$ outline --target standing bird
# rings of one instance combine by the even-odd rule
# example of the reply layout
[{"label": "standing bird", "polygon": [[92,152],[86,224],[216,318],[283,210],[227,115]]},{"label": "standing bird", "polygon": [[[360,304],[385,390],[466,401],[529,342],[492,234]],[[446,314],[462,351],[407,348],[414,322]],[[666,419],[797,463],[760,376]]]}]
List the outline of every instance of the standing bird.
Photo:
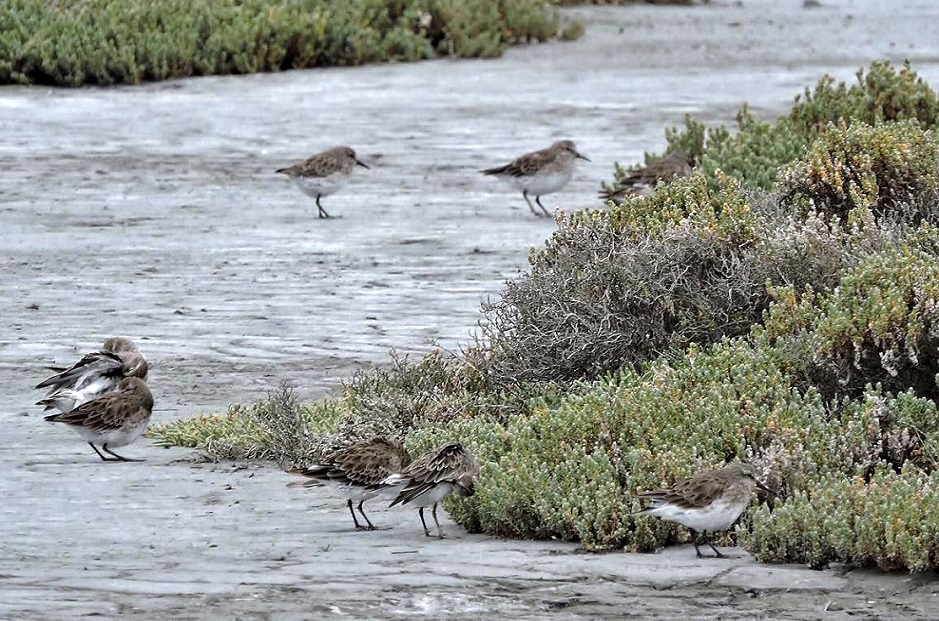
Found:
[{"label": "standing bird", "polygon": [[[571,180],[575,158],[591,161],[578,152],[574,142],[569,140],[554,142],[549,148],[525,154],[506,165],[480,171],[484,174],[495,176],[509,183],[515,188],[520,189],[532,213],[537,216],[552,216],[540,201],[540,196],[558,191]],[[544,213],[537,212],[528,197],[529,193],[535,195],[535,201]]]},{"label": "standing bird", "polygon": [[670,181],[676,177],[682,177],[690,175],[693,170],[693,166],[687,155],[679,151],[675,151],[644,166],[638,166],[631,169],[630,174],[612,188],[602,190],[599,194],[604,201],[610,201],[621,202],[631,197],[649,195],[653,193],[658,184]]},{"label": "standing bird", "polygon": [[719,558],[726,558],[711,542],[709,535],[730,528],[748,506],[755,487],[776,496],[774,492],[756,478],[756,471],[752,465],[741,462],[734,462],[719,468],[703,471],[668,488],[639,493],[638,498],[651,500],[653,504],[635,515],[650,515],[686,526],[690,529],[697,557],[702,558],[697,541],[698,533],[705,535],[705,540]]},{"label": "standing bird", "polygon": [[36,385],[37,389],[48,388],[49,392],[46,397],[36,403],[46,410],[57,410],[64,413],[81,404],[96,398],[116,388],[121,379],[128,377],[136,377],[145,380],[148,374],[148,363],[132,341],[124,337],[113,337],[106,340],[101,350],[86,354],[77,362],[69,368],[57,368],[57,373]]},{"label": "standing bird", "polygon": [[438,503],[452,491],[461,496],[471,496],[475,493],[474,480],[480,470],[472,454],[458,443],[450,443],[426,453],[397,474],[392,475],[385,480],[385,484],[393,486],[404,485],[390,506],[409,504],[419,507],[419,513],[426,536],[431,536],[424,518],[424,508],[433,505],[432,514],[438,530],[438,538],[443,538],[443,532],[436,513]]},{"label": "standing bird", "polygon": [[[306,477],[310,480],[291,483],[287,487],[314,487],[329,483],[335,484],[346,499],[357,530],[374,530],[375,528],[363,510],[364,501],[383,493],[390,493],[395,489],[383,483],[388,477],[398,473],[410,462],[410,458],[401,443],[395,440],[382,437],[376,437],[370,440],[357,443],[337,452],[321,463],[306,468],[290,470],[290,473]],[[358,501],[358,510],[368,526],[360,525],[353,509],[353,501]]]},{"label": "standing bird", "polygon": [[280,169],[275,172],[287,175],[293,179],[302,192],[314,198],[317,206],[319,218],[328,218],[332,217],[323,209],[319,198],[335,193],[349,178],[354,165],[369,168],[366,164],[357,159],[354,150],[347,146],[337,146],[312,156],[305,160],[292,166]]},{"label": "standing bird", "polygon": [[[119,382],[115,390],[78,406],[68,412],[49,415],[43,419],[49,422],[66,424],[84,438],[103,461],[141,461],[124,457],[114,453],[111,449],[127,445],[135,441],[145,430],[152,415],[153,397],[145,381],[136,377],[126,377]],[[100,445],[102,450],[113,457],[106,457],[95,445]]]}]

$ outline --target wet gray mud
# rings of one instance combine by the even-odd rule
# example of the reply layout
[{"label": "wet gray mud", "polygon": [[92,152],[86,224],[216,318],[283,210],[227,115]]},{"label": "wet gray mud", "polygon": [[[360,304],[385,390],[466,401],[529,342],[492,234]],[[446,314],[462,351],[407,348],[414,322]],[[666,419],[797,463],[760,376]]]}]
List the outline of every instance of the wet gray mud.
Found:
[{"label": "wet gray mud", "polygon": [[[162,450],[143,441],[123,450],[146,463],[103,464],[75,435],[42,422],[31,387],[53,362],[66,363],[114,333],[135,337],[152,363],[150,382],[157,401],[156,420],[170,420],[252,401],[286,379],[307,399],[322,397],[357,369],[387,362],[387,349],[418,354],[435,342],[451,350],[469,342],[481,302],[526,267],[527,252],[549,237],[555,223],[531,216],[520,195],[477,172],[560,138],[572,138],[593,163],[581,162],[570,185],[548,201],[567,210],[595,204],[599,182],[610,178],[614,159],[628,164],[664,146],[663,127],[680,124],[685,112],[709,122],[730,124],[743,100],[765,118],[785,110],[794,95],[826,71],[844,80],[873,59],[909,60],[929,82],[939,85],[939,7],[929,0],[826,0],[811,10],[794,1],[748,0],[699,7],[581,8],[564,12],[588,22],[583,40],[513,49],[497,60],[431,62],[200,79],[109,89],[0,88],[0,384],[5,392],[0,411],[0,617],[52,619],[86,615],[193,618],[522,618],[683,617],[688,619],[821,618],[929,619],[939,617],[939,588],[930,576],[885,575],[878,572],[758,565],[738,549],[736,561],[697,560],[688,545],[654,554],[579,555],[572,543],[511,541],[466,534],[447,520],[447,540],[425,539],[414,511],[373,509],[377,532],[354,533],[342,502],[335,494],[284,488],[288,476],[269,466],[195,463],[189,450]],[[323,201],[336,220],[317,221],[313,203],[273,170],[339,142],[353,146],[372,170],[357,170],[345,189]]]}]

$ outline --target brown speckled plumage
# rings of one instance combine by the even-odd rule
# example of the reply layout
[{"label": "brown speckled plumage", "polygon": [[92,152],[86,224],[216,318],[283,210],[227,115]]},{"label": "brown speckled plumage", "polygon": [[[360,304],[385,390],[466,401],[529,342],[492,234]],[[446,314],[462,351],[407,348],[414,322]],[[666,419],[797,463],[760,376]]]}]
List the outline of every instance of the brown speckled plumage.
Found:
[{"label": "brown speckled plumage", "polygon": [[[333,483],[343,487],[346,492],[347,504],[357,529],[364,530],[375,529],[363,509],[363,502],[389,487],[385,482],[388,477],[398,473],[410,462],[410,458],[403,446],[396,440],[383,437],[377,437],[370,440],[354,444],[333,454],[321,463],[304,468],[289,470],[290,473],[306,477],[307,480],[289,484],[289,487],[315,487],[327,483]],[[358,500],[358,509],[368,526],[360,526],[353,508],[353,500]]]},{"label": "brown speckled plumage", "polygon": [[85,438],[102,460],[109,461],[97,448],[95,444],[100,444],[105,452],[122,461],[131,461],[112,452],[109,447],[119,447],[133,442],[145,428],[152,414],[153,404],[153,397],[145,381],[136,377],[129,377],[121,380],[113,391],[78,406],[67,412],[49,415],[44,418],[47,422],[67,424]]}]

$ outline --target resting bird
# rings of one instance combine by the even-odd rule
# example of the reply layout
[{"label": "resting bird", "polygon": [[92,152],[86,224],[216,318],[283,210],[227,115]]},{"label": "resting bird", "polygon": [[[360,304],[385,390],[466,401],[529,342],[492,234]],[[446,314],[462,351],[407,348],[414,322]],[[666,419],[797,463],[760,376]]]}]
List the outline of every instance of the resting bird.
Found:
[{"label": "resting bird", "polygon": [[57,410],[64,413],[79,405],[103,395],[115,389],[121,379],[128,377],[135,377],[145,380],[148,374],[148,363],[132,341],[124,337],[111,337],[105,341],[103,348],[99,351],[86,354],[71,367],[63,369],[55,369],[59,372],[36,385],[37,389],[48,388],[49,392],[46,397],[36,403],[46,410]]},{"label": "resting bird", "polygon": [[[135,441],[145,430],[152,415],[153,397],[145,381],[136,377],[127,377],[120,381],[114,391],[82,404],[67,412],[49,415],[44,419],[49,422],[66,424],[85,439],[103,461],[141,461],[123,457],[110,450],[127,445]],[[101,445],[101,450],[112,457],[106,457],[96,446]]]},{"label": "resting bird", "polygon": [[652,194],[658,185],[676,178],[690,175],[693,170],[692,163],[685,154],[677,151],[669,154],[644,166],[635,167],[627,177],[622,180],[613,188],[601,191],[599,195],[605,201],[621,202],[630,197]]}]

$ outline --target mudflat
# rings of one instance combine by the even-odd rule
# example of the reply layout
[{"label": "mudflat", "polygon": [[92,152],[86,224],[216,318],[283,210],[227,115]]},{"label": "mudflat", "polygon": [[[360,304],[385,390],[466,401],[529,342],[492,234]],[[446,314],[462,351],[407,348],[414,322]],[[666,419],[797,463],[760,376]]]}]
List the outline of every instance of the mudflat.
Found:
[{"label": "mudflat", "polygon": [[[163,450],[141,441],[121,451],[146,463],[102,463],[74,433],[42,422],[33,387],[52,363],[67,363],[113,334],[132,336],[150,360],[156,421],[224,410],[233,402],[248,403],[287,380],[305,400],[323,397],[357,369],[384,364],[390,347],[417,356],[435,343],[452,350],[470,342],[481,301],[525,268],[529,248],[539,246],[556,228],[552,220],[532,217],[520,194],[477,172],[567,137],[593,162],[579,162],[570,185],[542,201],[567,210],[600,205],[595,193],[617,159],[626,165],[664,147],[663,127],[680,124],[686,112],[710,123],[731,124],[741,102],[765,118],[785,111],[795,94],[827,72],[846,80],[872,59],[909,60],[928,82],[939,85],[939,6],[929,0],[826,0],[817,8],[765,0],[697,7],[588,7],[563,11],[588,23],[583,39],[514,49],[495,60],[427,62],[198,79],[107,89],[0,88],[0,311],[5,327],[0,336],[0,460],[5,474],[0,481],[0,617],[56,619],[84,615],[150,618],[476,618],[498,614],[513,618],[825,618],[933,619],[939,616],[939,587],[931,576],[757,564],[740,549],[734,561],[697,560],[690,545],[651,554],[579,554],[574,543],[503,540],[465,533],[448,520],[446,540],[425,539],[415,510],[370,510],[379,531],[355,533],[342,499],[325,491],[288,489],[289,476],[266,464],[206,464],[184,449]],[[314,203],[273,171],[335,144],[349,144],[372,169],[356,169],[345,187],[322,202],[335,219],[318,221]]]}]

